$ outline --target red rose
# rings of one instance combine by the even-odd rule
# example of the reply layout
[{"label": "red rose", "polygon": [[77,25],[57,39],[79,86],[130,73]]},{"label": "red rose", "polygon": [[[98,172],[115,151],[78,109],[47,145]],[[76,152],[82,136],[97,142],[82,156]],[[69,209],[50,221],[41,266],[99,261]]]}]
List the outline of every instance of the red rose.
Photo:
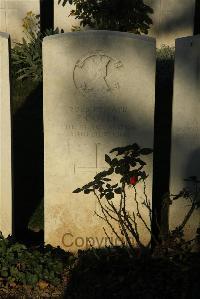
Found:
[{"label": "red rose", "polygon": [[130,178],[130,183],[131,185],[135,185],[137,182],[137,177],[133,176],[131,177]]}]

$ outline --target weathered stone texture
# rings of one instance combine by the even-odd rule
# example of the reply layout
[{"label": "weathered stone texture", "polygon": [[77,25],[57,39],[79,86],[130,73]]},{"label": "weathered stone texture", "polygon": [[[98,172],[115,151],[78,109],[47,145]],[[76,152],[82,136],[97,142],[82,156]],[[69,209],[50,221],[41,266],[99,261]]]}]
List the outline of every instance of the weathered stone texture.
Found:
[{"label": "weathered stone texture", "polygon": [[[176,40],[175,67],[174,87],[173,108],[172,137],[171,166],[171,179],[170,190],[172,194],[177,194],[183,187],[187,186],[192,187],[192,185],[183,180],[191,176],[196,176],[200,178],[200,120],[199,116],[200,112],[200,36],[195,36],[193,37],[181,38]],[[181,200],[172,206],[171,217],[171,225],[177,226],[188,210],[190,206],[190,202]],[[195,233],[197,224],[199,226],[199,211],[197,211],[192,218],[186,227],[186,234],[189,238]]]},{"label": "weathered stone texture", "polygon": [[163,46],[163,44],[171,46],[175,46],[175,39],[178,38],[193,35],[194,26],[195,4],[195,0],[184,0],[180,1],[172,0],[145,0],[144,2],[154,9],[154,13],[151,17],[153,21],[153,24],[148,35],[156,37],[157,41],[157,47]]},{"label": "weathered stone texture", "polygon": [[[95,174],[106,167],[104,156],[113,148],[117,146],[124,146],[135,142],[145,147],[153,147],[153,138],[155,71],[155,43],[154,39],[133,34],[104,31],[89,31],[80,33],[68,33],[45,38],[43,45],[44,73],[44,119],[45,157],[44,161],[45,173],[45,242],[55,245],[60,245],[66,249],[74,250],[79,248],[85,248],[87,245],[85,240],[89,237],[96,238],[93,246],[105,245],[105,237],[102,226],[106,225],[93,212],[99,210],[94,195],[74,194],[72,191],[92,180]],[[150,175],[147,181],[147,192],[150,200],[151,198],[152,170],[152,159],[148,158],[148,171]],[[142,185],[138,185],[139,200],[144,199]],[[145,229],[141,227],[143,239],[149,239],[149,235],[144,233]],[[148,217],[146,210],[143,217]]]}]

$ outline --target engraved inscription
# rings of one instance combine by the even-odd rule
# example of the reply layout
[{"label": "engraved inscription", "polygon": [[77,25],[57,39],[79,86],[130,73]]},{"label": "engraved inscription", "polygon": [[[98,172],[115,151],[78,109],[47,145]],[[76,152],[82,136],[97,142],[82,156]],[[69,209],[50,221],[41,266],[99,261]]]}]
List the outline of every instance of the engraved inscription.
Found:
[{"label": "engraved inscription", "polygon": [[93,96],[102,97],[109,94],[107,93],[112,93],[120,89],[120,81],[121,69],[123,66],[122,62],[118,60],[107,55],[101,51],[95,51],[85,56],[78,60],[74,68],[73,77],[74,83],[77,89],[85,96]]},{"label": "engraved inscription", "polygon": [[116,128],[112,128],[94,127],[94,128],[82,126],[81,125],[76,127],[76,126],[68,124],[69,125],[66,125],[67,132],[66,136],[69,137],[87,137],[94,138],[113,137],[126,137],[130,136],[131,132],[132,130],[133,132],[133,127],[129,126],[120,126]]},{"label": "engraved inscription", "polygon": [[129,136],[131,132],[135,129],[130,125],[128,123],[124,123],[124,121],[127,117],[128,107],[124,106],[108,105],[107,107],[103,106],[90,106],[86,105],[80,106],[77,105],[73,106],[68,106],[71,115],[74,115],[75,122],[70,121],[66,123],[65,127],[67,131],[67,137],[91,137],[95,138],[104,137],[118,137]]},{"label": "engraved inscription", "polygon": [[69,112],[73,114],[79,122],[83,121],[90,122],[94,122],[92,121],[98,122],[98,121],[106,123],[112,123],[115,121],[113,120],[118,121],[120,117],[122,117],[127,113],[128,109],[126,106],[118,106],[118,107],[114,105],[102,106],[85,106],[80,105],[82,106],[69,106]]}]

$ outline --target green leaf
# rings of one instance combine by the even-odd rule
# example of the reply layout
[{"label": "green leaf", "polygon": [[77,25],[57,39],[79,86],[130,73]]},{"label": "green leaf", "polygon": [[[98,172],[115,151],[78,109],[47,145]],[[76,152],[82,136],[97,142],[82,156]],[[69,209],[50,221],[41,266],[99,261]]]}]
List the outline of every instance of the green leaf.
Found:
[{"label": "green leaf", "polygon": [[82,187],[82,191],[83,190],[87,189],[95,185],[96,183],[97,182],[93,181],[91,182],[90,182]]},{"label": "green leaf", "polygon": [[114,171],[114,168],[112,167],[108,169],[107,174],[107,175],[111,175]]},{"label": "green leaf", "polygon": [[1,271],[1,275],[3,278],[7,278],[9,275],[8,271],[4,270]]},{"label": "green leaf", "polygon": [[145,162],[139,158],[138,158],[134,160],[136,161],[134,162],[137,162],[142,166],[146,165],[146,162]]},{"label": "green leaf", "polygon": [[148,148],[144,148],[140,150],[140,154],[143,155],[148,155],[152,153],[153,151],[153,149]]},{"label": "green leaf", "polygon": [[107,175],[107,171],[103,171],[99,173],[93,178],[96,180],[97,180],[101,179]]},{"label": "green leaf", "polygon": [[84,190],[80,188],[75,189],[72,193],[79,193]]},{"label": "green leaf", "polygon": [[111,166],[114,167],[118,165],[118,160],[119,159],[115,158],[111,161]]},{"label": "green leaf", "polygon": [[113,191],[117,194],[121,194],[122,192],[122,191],[121,187],[118,188]]},{"label": "green leaf", "polygon": [[121,168],[120,167],[116,167],[115,172],[117,174],[119,174],[121,170]]},{"label": "green leaf", "polygon": [[92,189],[86,189],[85,191],[84,189],[84,194],[88,194],[94,190]]},{"label": "green leaf", "polygon": [[110,193],[106,193],[105,196],[107,200],[112,200],[110,199],[114,198],[114,193],[112,192],[108,192]]},{"label": "green leaf", "polygon": [[111,161],[112,161],[110,157],[106,154],[105,157],[105,161],[110,165],[111,165]]},{"label": "green leaf", "polygon": [[112,185],[112,188],[116,188],[118,186],[118,182],[117,184]]},{"label": "green leaf", "polygon": [[30,273],[26,273],[26,278],[27,284],[34,285],[38,282],[38,276],[35,274]]}]

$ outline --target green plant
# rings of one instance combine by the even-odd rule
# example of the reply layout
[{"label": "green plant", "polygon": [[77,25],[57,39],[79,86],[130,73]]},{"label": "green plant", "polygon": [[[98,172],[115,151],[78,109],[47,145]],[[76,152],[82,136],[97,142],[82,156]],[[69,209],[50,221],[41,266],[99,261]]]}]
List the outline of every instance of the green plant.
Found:
[{"label": "green plant", "polygon": [[[151,204],[146,193],[146,185],[145,181],[148,176],[143,168],[147,165],[141,157],[152,153],[152,149],[146,148],[141,148],[136,143],[123,147],[113,148],[109,154],[116,153],[116,157],[112,158],[106,154],[105,159],[109,166],[108,170],[103,171],[97,174],[92,181],[80,188],[73,191],[75,193],[83,192],[87,194],[93,193],[97,199],[99,205],[101,209],[101,215],[96,213],[97,216],[104,220],[120,241],[123,246],[128,245],[132,252],[135,253],[135,249],[131,241],[131,236],[136,242],[138,247],[145,253],[144,249],[149,247],[150,243],[146,246],[142,243],[138,229],[138,220],[140,220],[157,244],[154,254],[160,254],[180,254],[191,252],[194,242],[199,244],[200,236],[200,229],[197,229],[197,234],[195,238],[188,241],[184,239],[184,229],[186,224],[192,215],[195,209],[200,208],[200,190],[199,186],[200,182],[196,177],[191,177],[186,180],[193,184],[193,190],[185,188],[176,195],[167,195],[163,202],[163,210],[167,206],[171,205],[175,200],[184,198],[191,201],[191,207],[184,217],[180,225],[174,229],[166,231],[164,236],[163,231],[159,226],[161,244],[152,233],[147,221],[143,217],[140,211],[140,204],[137,197],[137,185],[139,182],[143,184],[143,190],[144,200],[141,204],[148,209],[150,224],[152,221],[152,215]],[[131,213],[127,208],[127,188],[132,188],[133,192],[133,202],[136,208]],[[113,223],[117,223],[119,230],[126,241],[121,237],[118,231],[114,228]],[[112,246],[112,242],[104,228],[105,233],[109,239]],[[120,180],[116,184],[116,175]],[[111,183],[113,178],[115,178],[115,184]],[[117,202],[116,197],[121,197]]]},{"label": "green plant", "polygon": [[42,248],[34,249],[28,249],[25,245],[18,243],[14,242],[11,238],[12,237],[4,238],[1,234],[0,239],[0,285],[11,284],[11,283],[28,285],[35,286],[41,281],[45,281],[53,285],[57,285],[61,282],[62,276],[64,269],[68,263],[68,259],[69,255],[60,249],[56,249],[49,245]]},{"label": "green plant", "polygon": [[[147,175],[144,169],[143,169],[146,164],[141,158],[141,156],[145,156],[151,154],[153,150],[148,148],[141,148],[136,143],[123,147],[113,148],[109,154],[116,153],[116,157],[112,158],[108,155],[105,155],[105,160],[109,166],[108,170],[99,173],[93,178],[95,179],[84,186],[73,191],[75,193],[84,192],[85,194],[94,193],[101,208],[102,215],[96,214],[105,221],[123,245],[128,244],[130,248],[134,251],[130,236],[131,235],[136,241],[138,246],[143,249],[145,248],[140,239],[137,223],[138,218],[142,221],[147,230],[150,232],[150,229],[140,213],[139,204],[137,194],[136,186],[139,182],[143,183],[144,189],[144,200],[143,205],[149,209],[151,219],[151,211],[150,202],[147,197],[146,192],[146,186],[145,182]],[[133,198],[136,205],[136,212],[133,210],[131,215],[126,207],[127,198],[126,193],[126,187],[130,187],[134,190],[134,194]],[[120,230],[126,241],[126,243],[113,226],[112,221],[116,222]],[[111,183],[113,174],[119,178],[119,183]],[[119,198],[119,205],[115,204],[113,200],[116,194]],[[105,204],[101,201],[105,198]],[[104,230],[108,238],[109,237],[105,229]]]},{"label": "green plant", "polygon": [[172,95],[173,77],[174,67],[175,49],[174,47],[170,47],[166,45],[162,45],[162,47],[158,49],[157,49],[156,53],[157,63],[157,70],[156,74],[157,82],[157,90],[158,98],[164,98],[162,97],[168,95],[168,101],[170,101],[170,97],[168,94],[171,89],[171,93]]},{"label": "green plant", "polygon": [[154,12],[149,6],[143,3],[143,0],[127,0],[123,1],[117,0],[87,0],[89,1],[81,0],[58,0],[58,3],[62,3],[64,7],[67,3],[75,5],[75,9],[71,10],[71,15],[75,16],[75,18],[80,20],[80,24],[84,26],[83,27],[87,25],[95,29],[104,30],[126,31],[131,32],[138,34],[143,33],[147,34],[151,24],[152,24],[152,20],[148,15]]},{"label": "green plant", "polygon": [[189,240],[185,240],[184,235],[184,229],[194,212],[196,210],[200,208],[200,181],[196,176],[192,176],[184,180],[191,186],[188,186],[184,188],[176,195],[171,195],[171,201],[169,202],[171,206],[175,201],[179,199],[183,200],[183,199],[188,201],[186,202],[190,202],[189,208],[185,215],[184,215],[183,219],[179,225],[176,228],[169,231],[168,236],[164,243],[165,248],[166,247],[174,250],[174,251],[176,255],[178,251],[182,253],[186,253],[191,251],[194,245],[195,244],[199,245],[200,243],[200,228],[197,228],[196,235],[193,239]]},{"label": "green plant", "polygon": [[157,60],[167,61],[170,60],[174,60],[175,53],[175,49],[176,48],[165,45],[162,45],[160,49],[159,47],[156,52],[157,56]]},{"label": "green plant", "polygon": [[37,82],[41,82],[43,77],[42,66],[42,41],[45,36],[47,36],[60,33],[58,29],[53,30],[47,30],[44,34],[40,33],[40,21],[39,16],[32,13],[33,12],[28,12],[26,16],[23,20],[23,30],[27,39],[23,38],[22,43],[16,43],[11,52],[12,72],[12,76],[18,80],[30,79]]}]

